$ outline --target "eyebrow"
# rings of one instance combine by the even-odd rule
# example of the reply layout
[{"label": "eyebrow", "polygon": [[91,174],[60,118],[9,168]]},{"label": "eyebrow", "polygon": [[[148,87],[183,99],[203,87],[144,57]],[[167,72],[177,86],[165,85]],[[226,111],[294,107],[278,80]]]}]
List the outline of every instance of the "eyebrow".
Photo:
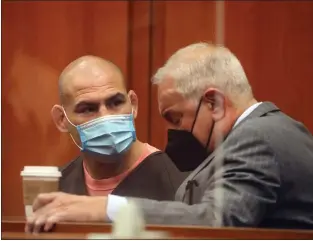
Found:
[{"label": "eyebrow", "polygon": [[86,101],[82,100],[84,101],[79,102],[76,104],[75,104],[74,108],[74,112],[80,112],[80,109],[86,107],[88,107],[97,108],[98,104],[97,102],[93,101]]},{"label": "eyebrow", "polygon": [[97,102],[95,101],[86,101],[84,100],[79,102],[75,105],[75,109],[79,108],[80,106],[89,105],[97,105]]},{"label": "eyebrow", "polygon": [[[110,104],[111,102],[119,99],[125,101],[125,99],[126,99],[124,94],[120,92],[117,93],[110,96],[105,99],[105,104]],[[100,103],[97,101],[93,101],[83,100],[79,102],[75,105],[75,109],[81,107],[79,106],[88,105],[97,105]]]},{"label": "eyebrow", "polygon": [[109,97],[105,100],[105,104],[107,105],[116,100],[118,100],[125,101],[126,99],[125,95],[122,93],[119,92]]}]

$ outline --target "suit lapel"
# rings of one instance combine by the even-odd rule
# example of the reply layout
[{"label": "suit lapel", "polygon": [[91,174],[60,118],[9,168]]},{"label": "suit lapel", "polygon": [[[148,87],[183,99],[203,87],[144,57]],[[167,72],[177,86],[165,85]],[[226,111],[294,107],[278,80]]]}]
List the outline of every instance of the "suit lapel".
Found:
[{"label": "suit lapel", "polygon": [[216,151],[215,151],[210,155],[194,170],[182,183],[178,189],[175,196],[175,200],[179,201],[183,201],[185,196],[186,190],[186,186],[188,182],[189,181],[194,179],[199,172],[204,168],[212,161],[215,156]]},{"label": "suit lapel", "polygon": [[[178,189],[175,196],[175,200],[179,201],[183,201],[185,197],[186,191],[186,186],[188,182],[189,181],[194,179],[214,158],[216,153],[222,148],[223,148],[223,144],[222,144],[195,169],[183,182]],[[264,102],[261,104],[237,125],[234,129],[238,127],[240,125],[245,121],[252,118],[259,117],[260,117],[270,112],[274,112],[279,111],[281,110],[271,102]],[[227,138],[226,136],[225,139]]]}]

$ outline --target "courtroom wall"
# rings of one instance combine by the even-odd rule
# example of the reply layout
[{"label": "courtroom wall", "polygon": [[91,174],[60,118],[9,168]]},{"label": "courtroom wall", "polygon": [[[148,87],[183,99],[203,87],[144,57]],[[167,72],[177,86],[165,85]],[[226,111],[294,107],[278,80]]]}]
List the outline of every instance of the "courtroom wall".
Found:
[{"label": "courtroom wall", "polygon": [[[313,2],[290,1],[272,2],[223,2],[223,12],[216,12],[216,2],[212,1],[98,1],[72,2],[60,1],[32,2],[21,1],[17,2],[2,2],[2,70],[2,216],[14,216],[23,215],[22,194],[19,174],[24,165],[62,165],[76,156],[79,152],[68,135],[59,133],[52,121],[50,115],[51,107],[58,102],[58,75],[67,64],[79,56],[91,54],[110,59],[125,72],[128,89],[134,89],[139,98],[139,115],[136,120],[138,138],[163,149],[166,143],[166,131],[164,123],[158,112],[156,89],[150,83],[150,77],[175,50],[193,42],[204,41],[216,42],[218,32],[224,32],[222,40],[239,58],[243,64],[258,100],[263,101],[267,100],[272,101],[293,117],[303,122],[313,131],[312,98],[310,93],[313,88]],[[217,24],[223,18],[222,26]]]},{"label": "courtroom wall", "polygon": [[313,100],[312,96],[313,82],[313,1],[252,1],[242,2],[230,1],[225,4],[225,43],[237,56],[241,61],[246,71],[253,88],[256,98],[260,101],[268,100],[273,102],[285,112],[294,118],[304,123],[313,132]]}]

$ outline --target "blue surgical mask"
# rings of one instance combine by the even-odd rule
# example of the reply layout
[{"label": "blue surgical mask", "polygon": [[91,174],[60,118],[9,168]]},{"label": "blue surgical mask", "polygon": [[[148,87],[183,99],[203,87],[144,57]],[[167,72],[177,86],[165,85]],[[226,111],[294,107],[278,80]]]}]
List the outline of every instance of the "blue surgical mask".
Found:
[{"label": "blue surgical mask", "polygon": [[128,150],[136,139],[136,131],[135,131],[133,114],[117,115],[104,116],[87,122],[77,126],[72,123],[68,118],[64,109],[65,116],[71,125],[73,125],[77,130],[79,134],[81,142],[81,147],[77,144],[71,134],[71,136],[75,144],[80,148],[82,152],[89,152],[102,155],[108,156],[112,156],[122,154]]}]

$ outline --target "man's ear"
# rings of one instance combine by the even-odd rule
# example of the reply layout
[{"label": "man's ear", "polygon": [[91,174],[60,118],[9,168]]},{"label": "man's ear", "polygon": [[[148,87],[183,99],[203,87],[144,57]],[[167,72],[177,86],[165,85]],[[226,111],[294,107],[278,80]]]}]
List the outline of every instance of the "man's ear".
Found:
[{"label": "man's ear", "polygon": [[64,132],[68,132],[67,123],[66,125],[67,121],[64,112],[63,107],[59,105],[54,105],[51,110],[51,115],[54,122],[56,126],[59,130],[59,131]]},{"label": "man's ear", "polygon": [[130,90],[128,94],[128,95],[130,99],[133,110],[133,112],[134,120],[137,116],[138,110],[138,98],[136,94],[133,90]]},{"label": "man's ear", "polygon": [[217,89],[213,88],[208,88],[205,92],[203,99],[204,103],[208,103],[210,106],[212,112],[212,116],[215,121],[218,121],[222,119],[225,115],[225,98],[224,94]]}]

